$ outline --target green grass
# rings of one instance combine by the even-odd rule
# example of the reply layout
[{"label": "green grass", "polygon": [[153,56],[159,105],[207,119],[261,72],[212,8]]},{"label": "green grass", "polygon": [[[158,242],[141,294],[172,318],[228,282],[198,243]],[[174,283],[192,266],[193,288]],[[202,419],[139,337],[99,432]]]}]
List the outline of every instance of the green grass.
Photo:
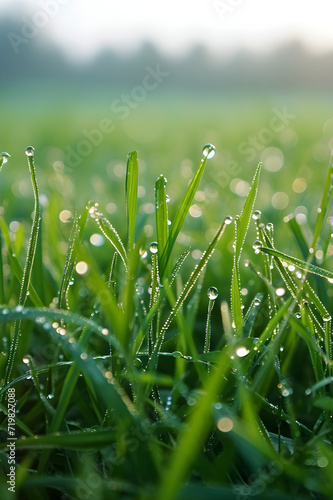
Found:
[{"label": "green grass", "polygon": [[[238,211],[210,211],[209,200],[202,210],[211,212],[205,222],[194,220],[197,247],[203,250],[190,255],[185,233],[191,230],[188,213],[214,159],[206,154],[194,170],[192,180],[179,182],[176,201],[163,175],[157,178],[152,196],[146,191],[147,200],[154,199],[154,229],[152,235],[149,214],[140,212],[138,189],[141,179],[137,152],[129,153],[125,175],[124,217],[108,218],[94,199],[68,215],[68,222],[59,222],[59,196],[54,192],[42,208],[35,173],[34,155],[27,156],[36,204],[29,239],[26,222],[8,226],[7,211],[1,221],[0,329],[1,341],[0,368],[1,396],[0,498],[12,498],[8,490],[9,452],[7,445],[8,415],[7,395],[15,388],[16,406],[16,498],[41,500],[46,498],[167,500],[192,498],[331,499],[333,484],[332,299],[330,261],[330,230],[327,217],[331,191],[331,164],[328,171],[315,223],[304,228],[292,214],[286,223],[293,238],[284,249],[279,224],[263,223],[266,214],[258,212],[263,168],[251,168],[252,183]],[[10,167],[11,158],[1,171],[2,179]],[[25,256],[25,240],[30,242]],[[104,242],[101,248],[92,242]],[[63,240],[68,240],[65,254]]]}]

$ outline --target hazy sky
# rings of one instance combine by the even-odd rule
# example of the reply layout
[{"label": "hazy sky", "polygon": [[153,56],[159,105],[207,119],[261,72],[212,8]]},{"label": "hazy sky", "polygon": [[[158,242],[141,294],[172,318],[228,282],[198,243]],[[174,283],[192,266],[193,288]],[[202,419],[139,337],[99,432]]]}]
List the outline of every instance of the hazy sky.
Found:
[{"label": "hazy sky", "polygon": [[[38,28],[36,36],[42,39],[48,35],[70,54],[82,57],[90,56],[106,45],[121,51],[133,50],[144,41],[153,41],[163,51],[174,53],[182,53],[195,43],[202,42],[214,50],[228,53],[242,47],[264,51],[284,41],[297,38],[301,40],[314,51],[325,51],[333,48],[332,14],[333,10],[332,0],[169,0],[165,3],[154,0],[25,0],[0,0],[0,15],[10,11],[23,28],[25,22],[24,17],[34,22],[40,22],[44,25]],[[51,14],[41,14],[43,4],[49,7]]]}]

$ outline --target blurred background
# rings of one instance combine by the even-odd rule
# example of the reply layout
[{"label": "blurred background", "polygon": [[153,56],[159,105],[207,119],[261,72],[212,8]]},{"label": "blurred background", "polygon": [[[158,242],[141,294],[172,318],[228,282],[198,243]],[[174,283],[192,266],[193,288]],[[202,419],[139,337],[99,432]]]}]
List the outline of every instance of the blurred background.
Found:
[{"label": "blurred background", "polygon": [[[139,211],[146,221],[147,239],[154,237],[154,181],[161,172],[167,177],[171,220],[177,204],[200,161],[204,143],[214,143],[217,153],[209,163],[187,221],[188,232],[180,237],[180,245],[193,245],[192,258],[197,259],[220,222],[228,214],[234,216],[240,211],[258,162],[263,160],[264,168],[256,208],[263,212],[263,221],[276,223],[276,247],[295,253],[292,235],[283,227],[283,219],[293,213],[307,237],[311,235],[331,154],[333,130],[333,31],[331,27],[331,2],[243,0],[194,0],[159,2],[64,0],[1,0],[0,9],[0,128],[0,149],[12,155],[1,176],[1,192],[7,221],[20,221],[32,207],[32,195],[24,151],[29,144],[35,147],[40,188],[44,205],[53,204],[60,226],[69,227],[72,213],[89,200],[98,202],[122,235],[125,220],[124,199],[124,181],[127,153],[138,149],[140,161]],[[223,244],[232,259],[232,241]],[[328,230],[333,218],[328,217]]]}]

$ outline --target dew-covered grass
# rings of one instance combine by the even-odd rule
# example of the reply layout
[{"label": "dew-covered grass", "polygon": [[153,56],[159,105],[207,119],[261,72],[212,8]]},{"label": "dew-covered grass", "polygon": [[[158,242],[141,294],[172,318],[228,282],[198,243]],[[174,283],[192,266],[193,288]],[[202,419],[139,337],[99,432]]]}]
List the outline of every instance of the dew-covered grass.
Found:
[{"label": "dew-covered grass", "polygon": [[[315,200],[316,216],[313,220],[302,211],[288,213],[283,223],[273,223],[281,214],[269,219],[260,203],[263,178],[279,176],[280,172],[270,172],[261,164],[252,167],[245,194],[226,210],[212,210],[202,185],[219,154],[209,142],[185,177],[179,175],[177,192],[170,189],[164,171],[150,188],[143,186],[137,151],[128,155],[123,182],[123,203],[113,215],[95,198],[77,208],[59,206],[60,194],[56,189],[47,197],[38,191],[38,150],[28,147],[26,154],[36,206],[28,199],[29,214],[23,221],[13,220],[8,202],[4,202],[1,219],[0,285],[1,467],[0,484],[1,499],[13,498],[7,482],[10,469],[9,428],[15,426],[15,489],[17,498],[28,499],[198,499],[207,498],[314,499],[331,498],[333,489],[332,305],[331,232],[328,210],[331,193],[331,164],[327,162],[321,198]],[[1,178],[5,178],[13,160],[6,154],[0,155]],[[7,399],[15,392],[16,403],[15,423]],[[283,243],[289,231],[289,245]],[[149,203],[149,211],[139,209]]]}]

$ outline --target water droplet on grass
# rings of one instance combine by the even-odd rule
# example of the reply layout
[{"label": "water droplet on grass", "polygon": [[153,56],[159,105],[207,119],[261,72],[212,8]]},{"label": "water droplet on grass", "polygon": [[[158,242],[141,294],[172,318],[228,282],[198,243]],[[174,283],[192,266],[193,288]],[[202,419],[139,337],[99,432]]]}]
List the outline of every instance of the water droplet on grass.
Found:
[{"label": "water droplet on grass", "polygon": [[10,155],[6,152],[2,152],[0,155],[0,156],[2,159],[2,163],[3,165],[7,163],[7,162],[10,157]]},{"label": "water droplet on grass", "polygon": [[203,148],[202,152],[204,157],[205,157],[208,159],[210,159],[214,157],[216,153],[216,150],[214,145],[212,144],[206,144]]},{"label": "water droplet on grass", "polygon": [[299,319],[301,318],[301,313],[300,312],[296,312],[295,315],[296,318]]},{"label": "water droplet on grass", "polygon": [[253,219],[256,220],[260,220],[261,216],[261,211],[257,210],[255,210],[252,216]]},{"label": "water droplet on grass", "polygon": [[207,294],[210,300],[215,300],[218,296],[218,292],[217,288],[213,287],[210,287],[207,292]]},{"label": "water droplet on grass", "polygon": [[325,322],[329,322],[331,319],[331,318],[330,314],[325,314],[323,317],[323,321]]},{"label": "water droplet on grass", "polygon": [[156,254],[158,251],[158,247],[157,242],[152,242],[149,247],[149,249],[152,254]]},{"label": "water droplet on grass", "polygon": [[172,353],[172,356],[175,358],[181,358],[183,356],[181,352],[177,351],[176,351]]},{"label": "water droplet on grass", "polygon": [[275,292],[278,297],[280,297],[284,296],[286,292],[285,288],[281,287],[277,287],[279,288],[276,288]]},{"label": "water droplet on grass", "polygon": [[28,157],[30,157],[34,156],[35,149],[31,146],[29,146],[27,147],[25,152]]},{"label": "water droplet on grass", "polygon": [[229,216],[229,215],[225,217],[224,222],[226,225],[232,224],[231,223],[233,220],[232,216]]},{"label": "water droplet on grass", "polygon": [[264,246],[263,245],[261,241],[260,240],[256,240],[253,244],[252,246],[255,251],[255,254],[259,254],[260,252],[260,247]]},{"label": "water droplet on grass", "polygon": [[245,357],[250,352],[246,347],[242,346],[238,348],[237,347],[236,353],[238,357]]}]

